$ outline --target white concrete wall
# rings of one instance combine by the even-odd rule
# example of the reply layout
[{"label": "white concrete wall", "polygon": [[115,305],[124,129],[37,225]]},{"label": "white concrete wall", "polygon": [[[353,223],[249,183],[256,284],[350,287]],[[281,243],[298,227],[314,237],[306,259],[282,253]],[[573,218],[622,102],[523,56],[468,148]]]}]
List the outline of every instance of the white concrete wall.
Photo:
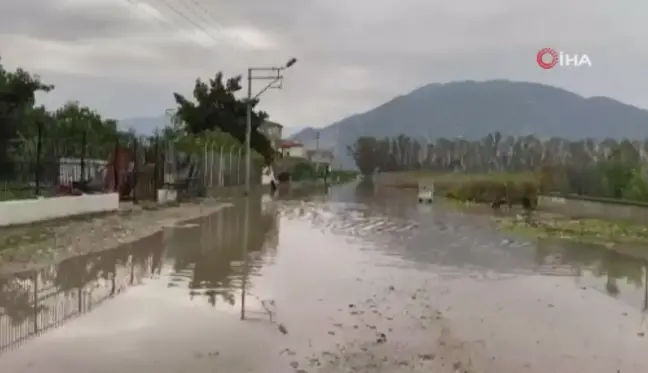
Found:
[{"label": "white concrete wall", "polygon": [[71,184],[72,181],[93,180],[96,178],[104,179],[108,162],[106,160],[96,159],[86,159],[84,162],[84,175],[81,175],[81,159],[77,158],[61,158],[59,161],[59,182],[62,184]]},{"label": "white concrete wall", "polygon": [[0,226],[6,226],[30,223],[87,214],[117,211],[119,207],[119,197],[118,193],[108,193],[106,194],[97,194],[77,196],[70,196],[20,200],[15,200],[0,202]]},{"label": "white concrete wall", "polygon": [[570,197],[565,198],[554,196],[539,196],[538,201],[538,205],[540,209],[551,211],[572,216],[622,221],[627,221],[635,223],[644,224],[648,221],[648,205],[629,201],[622,201],[604,198]]},{"label": "white concrete wall", "polygon": [[284,156],[300,158],[305,158],[306,156],[306,151],[304,147],[302,146],[294,146],[296,147],[292,147],[283,149],[283,154]]},{"label": "white concrete wall", "polygon": [[157,194],[157,202],[161,204],[176,202],[177,200],[177,190],[171,189],[158,189]]}]

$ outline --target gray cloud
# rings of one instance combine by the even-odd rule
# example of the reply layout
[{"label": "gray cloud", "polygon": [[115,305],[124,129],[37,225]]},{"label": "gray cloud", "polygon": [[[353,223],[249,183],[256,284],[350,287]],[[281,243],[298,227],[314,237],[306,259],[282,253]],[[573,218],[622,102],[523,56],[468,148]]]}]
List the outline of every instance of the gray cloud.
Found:
[{"label": "gray cloud", "polygon": [[124,0],[108,1],[89,0],[84,3],[79,1],[45,0],[17,1],[13,2],[6,0],[0,4],[1,11],[0,34],[12,34],[29,36],[34,38],[64,41],[79,41],[89,38],[119,38],[134,33],[140,33],[146,30],[146,24],[134,12],[125,12],[124,10],[128,3]]},{"label": "gray cloud", "polygon": [[[190,92],[195,77],[209,78],[219,69],[231,74],[242,73],[249,65],[271,65],[283,63],[290,56],[298,57],[300,62],[287,72],[283,90],[267,92],[261,105],[277,120],[290,126],[325,125],[351,114],[369,109],[391,98],[428,83],[457,80],[501,78],[535,81],[559,86],[586,95],[606,95],[641,106],[647,98],[639,78],[648,59],[648,40],[642,37],[646,30],[641,15],[648,11],[648,4],[633,0],[618,4],[600,0],[566,0],[559,2],[532,0],[471,0],[460,2],[429,0],[282,0],[266,1],[148,0],[144,3],[133,0],[37,0],[9,2],[0,1],[0,53],[8,67],[24,66],[56,84],[57,88],[47,99],[48,104],[55,105],[70,99],[78,99],[113,117],[161,114],[171,104],[172,91]],[[541,47],[551,47],[571,53],[587,53],[593,60],[593,68],[544,71],[535,66],[535,54]],[[160,12],[162,20],[149,15],[156,10]]]}]

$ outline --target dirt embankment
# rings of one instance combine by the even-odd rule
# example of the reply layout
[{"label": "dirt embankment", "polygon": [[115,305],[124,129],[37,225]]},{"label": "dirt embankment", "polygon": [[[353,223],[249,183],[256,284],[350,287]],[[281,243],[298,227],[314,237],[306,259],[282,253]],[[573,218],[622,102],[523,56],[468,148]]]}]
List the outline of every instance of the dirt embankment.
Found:
[{"label": "dirt embankment", "polygon": [[209,200],[199,203],[189,203],[172,206],[145,209],[139,206],[123,205],[118,213],[102,216],[86,217],[40,223],[27,226],[0,228],[0,276],[52,263],[73,256],[115,248],[123,244],[135,241],[155,233],[166,227],[188,220],[212,214],[230,204],[214,200]]}]

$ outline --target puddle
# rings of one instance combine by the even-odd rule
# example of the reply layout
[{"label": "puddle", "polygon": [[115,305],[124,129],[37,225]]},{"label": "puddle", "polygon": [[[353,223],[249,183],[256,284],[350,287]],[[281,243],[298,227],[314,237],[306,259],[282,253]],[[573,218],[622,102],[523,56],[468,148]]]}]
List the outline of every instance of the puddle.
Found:
[{"label": "puddle", "polygon": [[644,315],[647,299],[645,262],[601,248],[554,242],[530,243],[495,231],[486,216],[431,205],[422,210],[408,194],[376,195],[342,185],[324,195],[284,196],[274,200],[253,198],[206,218],[193,221],[116,250],[71,259],[38,272],[27,272],[0,280],[0,371],[31,372],[207,372],[220,371],[243,372],[430,372],[474,371],[506,373],[529,372],[648,372]]}]

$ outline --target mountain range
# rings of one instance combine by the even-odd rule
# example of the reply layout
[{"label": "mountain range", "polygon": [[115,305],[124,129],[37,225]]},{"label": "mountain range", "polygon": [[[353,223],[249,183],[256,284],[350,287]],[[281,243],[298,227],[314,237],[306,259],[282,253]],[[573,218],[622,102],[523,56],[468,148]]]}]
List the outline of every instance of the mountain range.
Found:
[{"label": "mountain range", "polygon": [[[347,153],[347,148],[360,136],[392,137],[402,134],[428,141],[441,137],[450,138],[463,137],[469,140],[475,140],[495,131],[499,131],[504,135],[516,136],[533,134],[539,137],[559,137],[573,139],[587,137],[600,140],[607,138],[648,138],[648,111],[605,97],[584,97],[566,90],[542,84],[501,80],[480,81],[466,81],[426,85],[407,94],[399,96],[369,111],[350,116],[323,128],[305,128],[292,135],[289,128],[285,129],[285,136],[305,144],[307,148],[314,148],[319,134],[319,147],[333,150],[337,163],[346,168],[354,168],[354,163]],[[124,119],[118,123],[122,129],[134,128],[138,133],[151,134],[157,128],[162,128],[169,121],[165,116]]]},{"label": "mountain range", "polygon": [[535,83],[500,80],[482,81],[466,81],[441,84],[430,84],[393,99],[367,112],[350,116],[323,128],[306,128],[291,137],[295,140],[303,143],[308,147],[314,147],[319,132],[319,147],[333,149],[337,161],[344,167],[354,167],[353,162],[347,153],[347,148],[360,136],[392,137],[402,134],[430,141],[440,137],[451,138],[462,137],[469,140],[475,140],[495,131],[499,131],[504,135],[516,136],[533,134],[539,137],[561,137],[571,139],[587,137],[595,139],[628,137],[641,139],[648,137],[648,111],[605,97],[593,97],[587,98],[560,88]]}]

